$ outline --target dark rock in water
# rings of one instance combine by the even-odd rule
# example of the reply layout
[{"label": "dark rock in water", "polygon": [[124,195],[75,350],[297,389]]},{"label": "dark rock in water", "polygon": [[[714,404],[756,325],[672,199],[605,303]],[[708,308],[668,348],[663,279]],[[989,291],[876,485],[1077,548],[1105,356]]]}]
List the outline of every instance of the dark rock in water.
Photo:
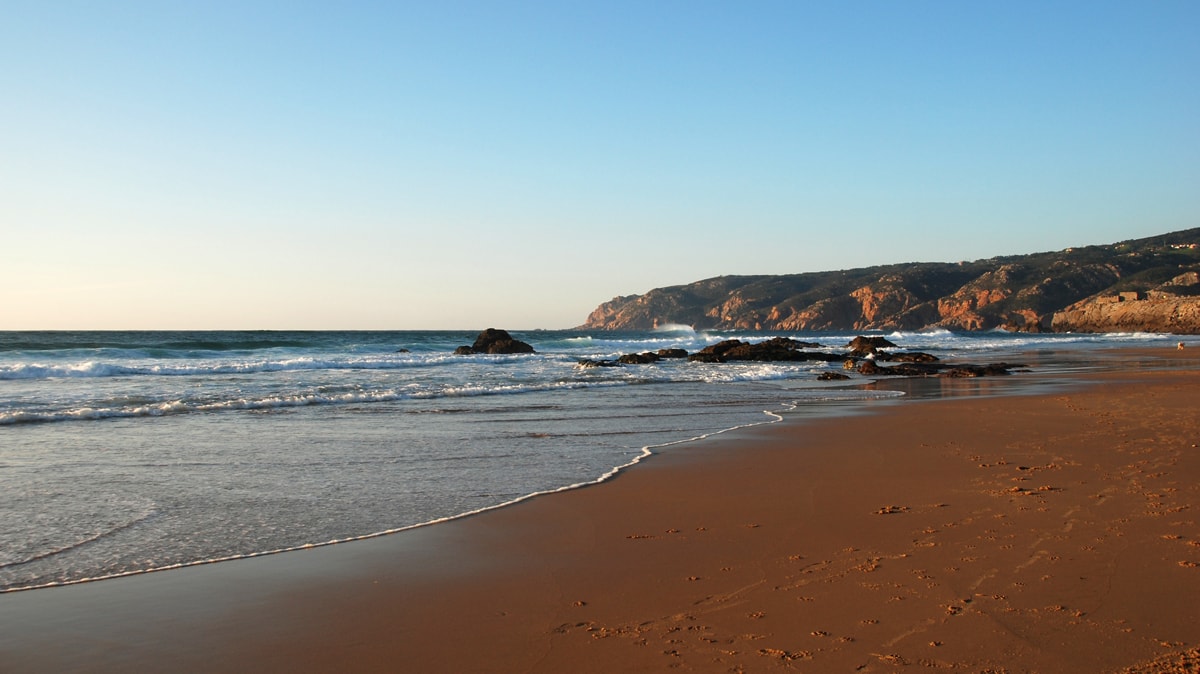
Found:
[{"label": "dark rock in water", "polygon": [[577,362],[577,367],[588,369],[600,367],[620,367],[620,363],[613,360],[599,360],[585,359]]},{"label": "dark rock in water", "polygon": [[831,372],[823,372],[816,378],[821,381],[834,381],[847,380],[851,379],[849,376],[839,372],[829,371]]},{"label": "dark rock in water", "polygon": [[396,353],[410,353],[410,350],[406,348],[401,348],[396,350]]},{"label": "dark rock in water", "polygon": [[732,340],[727,340],[710,345],[699,351],[687,357],[689,361],[713,363],[720,363],[725,362],[724,354],[731,349],[744,344],[742,341],[734,339]]},{"label": "dark rock in water", "polygon": [[936,377],[958,378],[988,376],[1001,376],[1010,374],[1009,369],[1017,366],[1004,363],[984,365],[962,364],[951,366],[939,363],[930,362],[922,363],[903,363],[890,367],[879,366],[874,360],[866,360],[859,365],[858,372],[863,375],[872,376]]},{"label": "dark rock in water", "polygon": [[689,353],[685,350],[680,348],[666,348],[660,349],[655,353],[661,358],[687,358]]},{"label": "dark rock in water", "polygon": [[477,353],[500,354],[534,353],[533,347],[527,343],[514,339],[506,330],[488,328],[477,337],[472,347]]},{"label": "dark rock in water", "polygon": [[940,361],[937,357],[927,353],[919,352],[906,352],[898,353],[878,352],[875,354],[876,360],[883,361],[888,361],[918,363],[927,363]]},{"label": "dark rock in water", "polygon": [[1009,375],[1011,368],[1021,366],[1004,363],[998,363],[981,366],[977,365],[961,365],[953,368],[944,373],[942,376],[956,378],[976,377],[985,376],[998,376]]},{"label": "dark rock in water", "polygon": [[935,376],[942,370],[944,366],[934,363],[901,363],[901,364],[886,368],[886,374],[897,376],[914,377],[922,377]]},{"label": "dark rock in water", "polygon": [[758,343],[760,345],[774,347],[781,347],[796,350],[806,348],[823,348],[821,344],[812,342],[806,342],[784,337],[775,337]]},{"label": "dark rock in water", "polygon": [[859,366],[857,371],[861,374],[871,376],[926,376],[937,373],[936,367],[932,368],[923,368],[916,365],[908,364],[903,364],[892,367],[886,367],[878,365],[875,360],[865,360]]},{"label": "dark rock in water", "polygon": [[689,360],[705,360],[705,362],[723,362],[723,360],[714,361],[705,359],[709,357],[721,358],[728,351],[734,348],[746,344],[740,340],[732,339],[722,341],[706,347],[698,352],[689,356]]},{"label": "dark rock in water", "polygon": [[711,345],[688,357],[691,361],[706,362],[753,361],[769,362],[773,361],[840,360],[844,357],[825,353],[800,351],[801,348],[819,347],[819,344],[799,341],[780,337],[757,343],[749,343],[734,339],[724,341]]},{"label": "dark rock in water", "polygon": [[533,347],[527,343],[513,338],[507,331],[493,328],[489,328],[479,334],[473,345],[469,347],[460,347],[453,352],[458,355],[475,354],[512,354],[535,353]]},{"label": "dark rock in water", "polygon": [[[822,361],[832,363],[841,363],[844,370],[855,370],[866,376],[931,377],[968,377],[1006,375],[1011,366],[1004,363],[984,366],[965,364],[945,365],[934,355],[921,352],[891,353],[880,349],[897,346],[885,338],[858,336],[847,346],[853,350],[846,354],[839,354],[800,350],[817,345],[780,337],[757,343],[749,343],[735,339],[727,340],[711,345],[687,357],[691,362],[722,363],[736,361]],[[832,371],[819,376],[823,381],[842,380],[846,376]],[[622,356],[621,362],[631,363],[642,362],[641,358],[654,354]],[[895,362],[895,365],[885,366],[881,362]]]},{"label": "dark rock in water", "polygon": [[862,355],[873,354],[882,348],[896,348],[897,345],[882,337],[868,337],[859,335],[855,337],[847,346],[854,355]]},{"label": "dark rock in water", "polygon": [[884,373],[884,369],[879,366],[872,360],[865,360],[857,368],[857,372],[863,375],[870,376]]},{"label": "dark rock in water", "polygon": [[622,364],[648,364],[656,362],[660,359],[658,355],[646,352],[648,353],[634,354],[626,354],[622,355],[618,358],[618,362]]},{"label": "dark rock in water", "polygon": [[800,360],[797,356],[798,351],[784,344],[763,342],[756,344],[742,344],[729,349],[722,354],[726,360],[757,361],[783,361]]}]

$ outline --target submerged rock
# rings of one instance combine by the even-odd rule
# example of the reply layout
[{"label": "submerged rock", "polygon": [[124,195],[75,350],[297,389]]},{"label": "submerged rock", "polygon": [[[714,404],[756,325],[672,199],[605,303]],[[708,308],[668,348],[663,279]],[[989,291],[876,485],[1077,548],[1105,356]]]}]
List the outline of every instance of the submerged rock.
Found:
[{"label": "submerged rock", "polygon": [[602,367],[620,367],[622,364],[614,360],[602,360],[584,359],[577,362],[576,367],[587,369]]}]

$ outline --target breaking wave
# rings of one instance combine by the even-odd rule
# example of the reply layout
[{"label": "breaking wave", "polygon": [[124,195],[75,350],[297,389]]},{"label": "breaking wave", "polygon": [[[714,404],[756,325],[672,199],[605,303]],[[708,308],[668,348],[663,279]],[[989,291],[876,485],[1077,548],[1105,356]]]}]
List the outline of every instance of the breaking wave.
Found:
[{"label": "breaking wave", "polygon": [[97,361],[83,361],[58,364],[30,363],[11,365],[0,365],[0,380],[71,378],[93,378],[135,376],[198,376],[265,373],[310,370],[385,370],[432,366],[473,361],[497,364],[514,361],[520,356],[460,356],[442,354],[434,356],[371,356],[326,359],[311,357],[301,357],[281,359],[261,359],[238,361],[197,361],[178,363],[160,361],[126,364]]}]

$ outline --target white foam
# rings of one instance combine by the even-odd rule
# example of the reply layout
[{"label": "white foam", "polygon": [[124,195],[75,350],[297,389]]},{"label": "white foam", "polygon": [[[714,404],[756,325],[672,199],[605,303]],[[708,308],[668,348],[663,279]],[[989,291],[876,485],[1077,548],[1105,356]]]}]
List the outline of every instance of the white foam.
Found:
[{"label": "white foam", "polygon": [[[602,483],[653,455],[654,450],[698,441],[736,430],[782,421],[784,417],[780,413],[764,410],[767,420],[739,425],[679,440],[643,446],[638,454],[628,461],[610,469],[594,479],[575,483],[560,487],[532,492],[501,503],[406,526],[398,527],[362,535],[268,550],[170,564],[152,568],[131,570],[75,579],[54,581],[31,585],[4,588],[0,588],[0,594],[84,583],[215,563],[259,557],[344,543],[367,540],[464,518],[516,504],[540,496],[563,492]],[[793,410],[796,406],[796,402],[785,406]]]},{"label": "white foam", "polygon": [[443,365],[470,360],[493,363],[511,362],[515,356],[489,356],[485,355],[457,356],[450,354],[424,355],[401,354],[397,355],[332,358],[299,357],[284,359],[267,359],[166,362],[160,361],[135,361],[125,364],[91,361],[81,361],[59,364],[34,363],[0,366],[0,380],[68,378],[92,378],[130,376],[189,376],[247,374],[310,370],[386,370]]},{"label": "white foam", "polygon": [[675,323],[666,323],[655,328],[652,332],[659,333],[675,333],[696,334],[694,327],[690,325]]},{"label": "white foam", "polygon": [[895,331],[887,335],[888,340],[903,340],[915,338],[923,339],[934,338],[952,338],[956,335],[952,331],[942,328],[917,331]]},{"label": "white foam", "polygon": [[407,400],[504,395],[583,388],[598,385],[591,382],[560,381],[522,384],[464,384],[424,390],[414,389],[386,389],[374,391],[356,391],[333,394],[311,392],[257,397],[243,397],[214,401],[192,401],[177,399],[141,405],[105,407],[81,406],[52,411],[23,410],[0,412],[0,426],[27,423],[111,419],[116,418],[157,417],[200,412],[246,411],[326,405],[393,402]]}]

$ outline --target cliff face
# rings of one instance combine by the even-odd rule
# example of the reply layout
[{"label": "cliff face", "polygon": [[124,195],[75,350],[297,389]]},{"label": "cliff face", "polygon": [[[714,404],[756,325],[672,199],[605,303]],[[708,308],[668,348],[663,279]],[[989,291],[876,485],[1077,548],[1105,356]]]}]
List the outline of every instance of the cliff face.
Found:
[{"label": "cliff face", "polygon": [[[936,326],[970,331],[1003,327],[1016,330],[1200,332],[1200,318],[1193,309],[1200,296],[1200,228],[1146,239],[1047,253],[956,263],[918,263],[780,276],[722,277],[616,298],[599,306],[580,328],[606,330],[655,328],[671,323],[701,328],[785,331],[840,330],[912,330]],[[1111,301],[1122,292],[1141,292],[1147,304]]]},{"label": "cliff face", "polygon": [[1094,303],[1072,310],[1055,313],[1052,319],[1053,331],[1086,332],[1154,332],[1184,334],[1200,334],[1200,297],[1169,299],[1153,299],[1107,303]]},{"label": "cliff face", "polygon": [[1200,273],[1187,272],[1147,292],[1128,292],[1089,298],[1053,315],[1051,326],[1056,331],[1086,332],[1109,331],[1134,331],[1185,334],[1200,334]]}]

